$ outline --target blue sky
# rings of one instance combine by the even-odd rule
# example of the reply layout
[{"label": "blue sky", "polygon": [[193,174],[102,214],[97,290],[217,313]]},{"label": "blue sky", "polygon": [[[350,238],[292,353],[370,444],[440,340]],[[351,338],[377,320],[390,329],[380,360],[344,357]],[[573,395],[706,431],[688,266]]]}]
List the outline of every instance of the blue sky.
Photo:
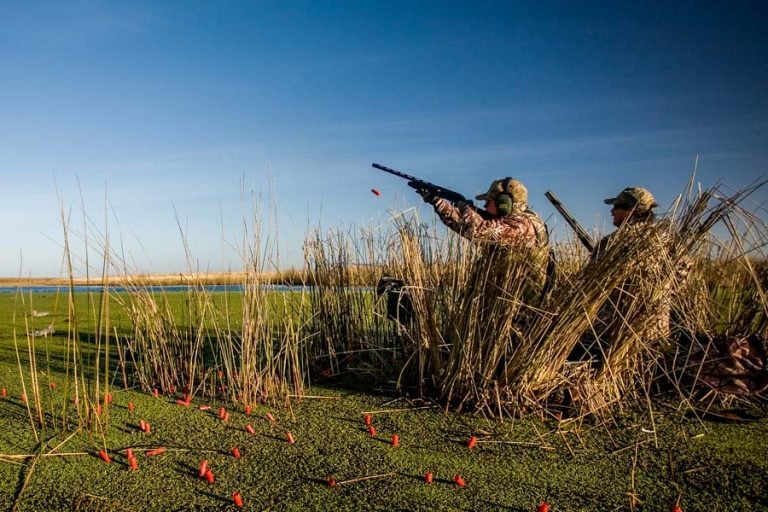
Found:
[{"label": "blue sky", "polygon": [[601,201],[629,185],[646,185],[664,208],[683,190],[698,154],[698,180],[706,187],[720,182],[736,190],[768,174],[768,8],[764,2],[719,2],[309,1],[19,2],[0,0],[0,231],[0,276],[54,276],[60,274],[62,231],[59,210],[71,211],[75,251],[82,254],[82,208],[95,229],[109,233],[111,245],[120,245],[134,272],[181,272],[188,267],[176,218],[186,231],[195,266],[212,270],[238,269],[239,259],[226,243],[242,238],[242,190],[253,191],[266,204],[274,197],[276,221],[264,216],[261,224],[277,228],[283,266],[301,262],[301,241],[309,229],[386,224],[391,210],[422,204],[404,182],[370,168],[372,161],[397,168],[472,196],[484,191],[492,179],[513,175],[528,185],[531,203],[557,232],[562,222],[542,194],[552,188],[587,228],[602,226],[609,213]]}]

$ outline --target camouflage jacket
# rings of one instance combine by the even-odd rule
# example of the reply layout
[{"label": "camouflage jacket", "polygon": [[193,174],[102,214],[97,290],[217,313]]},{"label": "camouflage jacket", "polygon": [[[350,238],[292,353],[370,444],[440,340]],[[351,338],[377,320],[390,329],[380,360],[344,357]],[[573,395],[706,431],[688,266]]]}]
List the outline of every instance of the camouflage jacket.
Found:
[{"label": "camouflage jacket", "polygon": [[474,241],[485,242],[503,246],[522,246],[534,248],[541,248],[548,247],[548,236],[546,226],[537,214],[529,210],[488,220],[483,219],[474,209],[467,205],[458,207],[440,197],[432,203],[437,214],[443,223],[451,229],[466,238]]}]

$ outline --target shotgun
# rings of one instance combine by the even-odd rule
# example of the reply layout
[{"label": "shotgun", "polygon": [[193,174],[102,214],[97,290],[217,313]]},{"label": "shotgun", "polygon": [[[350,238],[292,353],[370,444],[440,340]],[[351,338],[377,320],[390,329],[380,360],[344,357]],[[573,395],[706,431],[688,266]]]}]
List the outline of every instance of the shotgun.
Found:
[{"label": "shotgun", "polygon": [[544,194],[550,202],[561,215],[574,231],[577,237],[587,250],[591,253],[594,251],[595,243],[586,231],[573,216],[560,200],[553,192],[548,190]]}]

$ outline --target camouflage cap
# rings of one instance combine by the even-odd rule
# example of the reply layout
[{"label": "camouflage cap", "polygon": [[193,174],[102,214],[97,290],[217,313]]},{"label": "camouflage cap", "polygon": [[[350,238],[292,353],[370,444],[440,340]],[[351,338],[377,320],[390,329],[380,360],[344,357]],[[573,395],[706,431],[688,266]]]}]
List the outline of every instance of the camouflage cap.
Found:
[{"label": "camouflage cap", "polygon": [[499,195],[504,194],[510,195],[514,204],[527,205],[527,198],[528,192],[526,187],[518,180],[510,178],[505,178],[493,181],[487,192],[476,196],[476,200],[483,200],[496,199]]},{"label": "camouflage cap", "polygon": [[646,189],[642,187],[628,187],[621,191],[616,197],[605,199],[603,203],[613,205],[620,208],[633,209],[640,212],[644,211],[648,211],[658,206],[653,195]]}]

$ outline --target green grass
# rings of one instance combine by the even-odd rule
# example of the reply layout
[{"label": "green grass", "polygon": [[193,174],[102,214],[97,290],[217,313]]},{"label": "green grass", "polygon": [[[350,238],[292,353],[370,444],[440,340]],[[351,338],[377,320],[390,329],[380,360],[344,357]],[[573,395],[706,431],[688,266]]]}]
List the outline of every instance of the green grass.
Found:
[{"label": "green grass", "polygon": [[[28,484],[18,500],[16,510],[216,510],[232,506],[232,492],[240,491],[247,510],[493,510],[532,511],[544,499],[557,511],[630,510],[630,492],[638,497],[637,511],[669,510],[679,495],[685,511],[768,510],[768,498],[762,482],[768,481],[768,419],[740,425],[705,423],[682,416],[668,401],[657,404],[652,423],[647,414],[630,411],[606,424],[569,425],[552,420],[491,421],[475,416],[448,414],[432,409],[412,409],[414,404],[376,391],[376,385],[361,383],[368,391],[350,390],[348,378],[343,388],[331,382],[307,390],[308,395],[326,396],[334,399],[304,399],[279,408],[256,407],[248,418],[240,405],[194,401],[188,408],[176,404],[176,396],[155,397],[135,390],[112,389],[114,400],[107,410],[110,425],[105,441],[114,463],[106,465],[96,454],[102,446],[101,436],[79,433],[57,449],[59,453],[87,453],[68,457],[42,457],[32,466],[33,459],[0,459],[0,510],[10,510],[27,476]],[[12,344],[12,314],[23,310],[13,296],[0,296],[0,384],[10,396],[0,399],[0,455],[47,453],[70,435],[50,428],[41,433],[42,445],[36,443],[24,405],[20,401],[19,373]],[[52,316],[34,319],[36,328],[45,327],[54,315],[62,332],[64,317],[54,311],[55,296],[35,295],[27,309],[51,310]],[[59,365],[51,365],[50,378],[60,384],[55,390],[43,387],[44,410],[61,401],[63,376]],[[207,458],[217,479],[213,486],[197,478],[197,467]],[[46,343],[51,360],[61,359],[65,337],[54,336]],[[386,473],[392,476],[329,487],[325,481],[332,475],[339,481]],[[110,324],[128,332],[127,315],[113,307]],[[378,436],[372,439],[362,421],[364,411],[386,411],[372,413]],[[130,472],[123,449],[134,446],[139,465],[138,471]],[[138,450],[160,446],[169,448],[163,456],[147,457]],[[38,338],[38,370],[44,371],[44,339]],[[216,417],[220,405],[228,406],[231,416],[226,424]],[[147,435],[136,428],[140,419],[152,423],[152,433]],[[480,439],[477,449],[467,449],[467,438],[474,434]],[[468,485],[459,489],[450,480],[460,473]],[[427,470],[434,472],[436,482],[427,486],[422,479]],[[394,449],[389,442],[393,433],[400,435],[401,445]],[[168,298],[182,311],[184,295]],[[243,457],[236,461],[229,450],[238,445]],[[86,335],[93,325],[85,316],[81,328]],[[24,338],[23,320],[15,324],[19,338]],[[297,441],[292,446],[285,441],[288,430]],[[268,410],[277,418],[274,424],[265,419]],[[254,425],[255,435],[245,432],[246,424]],[[211,410],[199,411],[199,405],[211,405]],[[136,406],[132,413],[126,407],[130,401]],[[656,435],[645,432],[655,424]]]}]

